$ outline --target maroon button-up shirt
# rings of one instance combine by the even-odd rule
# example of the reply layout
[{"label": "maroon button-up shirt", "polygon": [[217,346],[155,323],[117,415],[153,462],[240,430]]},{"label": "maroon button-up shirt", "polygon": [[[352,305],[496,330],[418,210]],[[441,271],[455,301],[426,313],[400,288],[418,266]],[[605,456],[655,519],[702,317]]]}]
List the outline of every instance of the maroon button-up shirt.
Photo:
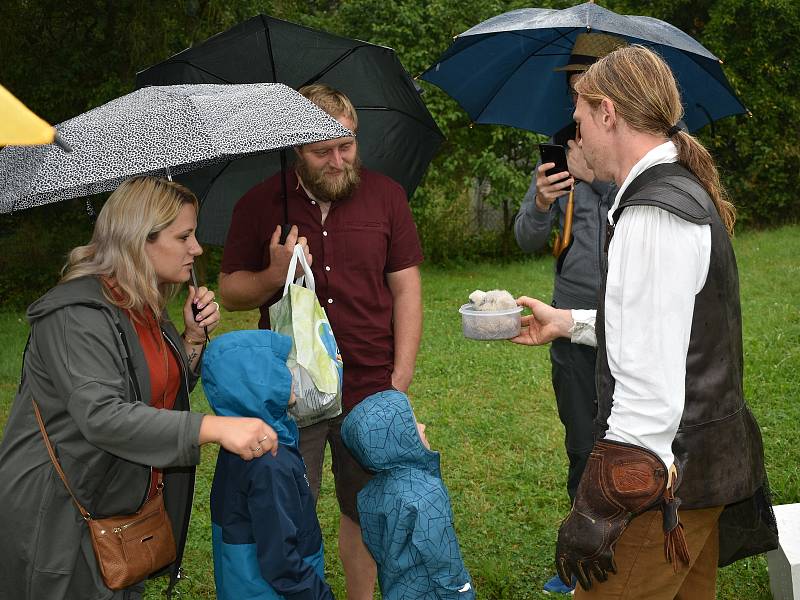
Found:
[{"label": "maroon button-up shirt", "polygon": [[[287,187],[289,223],[298,227],[299,235],[307,238],[313,259],[312,270],[315,278],[316,294],[330,321],[344,364],[343,405],[347,411],[367,395],[390,388],[394,361],[394,341],[392,321],[393,300],[385,275],[420,264],[423,257],[417,233],[403,188],[391,179],[378,173],[362,168],[360,185],[350,198],[332,203],[323,225],[319,205],[305,193],[294,172],[287,173]],[[280,173],[253,188],[237,203],[227,237],[221,267],[222,272],[259,271],[269,267],[269,241],[275,229],[283,220]],[[259,328],[269,328],[268,307],[280,298],[282,289],[260,308]]]}]

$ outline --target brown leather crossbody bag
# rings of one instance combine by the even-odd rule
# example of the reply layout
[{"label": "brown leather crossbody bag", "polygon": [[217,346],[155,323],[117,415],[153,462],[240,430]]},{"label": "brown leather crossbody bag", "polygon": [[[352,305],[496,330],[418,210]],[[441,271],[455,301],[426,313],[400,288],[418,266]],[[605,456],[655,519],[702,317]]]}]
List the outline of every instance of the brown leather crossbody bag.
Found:
[{"label": "brown leather crossbody bag", "polygon": [[129,515],[95,518],[78,502],[68,483],[48,437],[37,403],[32,400],[36,418],[51,460],[72,499],[88,526],[92,544],[102,579],[110,590],[121,590],[146,579],[149,575],[162,569],[176,560],[176,547],[171,522],[164,506],[162,473],[159,473],[158,490],[152,498],[146,500],[137,512]]}]

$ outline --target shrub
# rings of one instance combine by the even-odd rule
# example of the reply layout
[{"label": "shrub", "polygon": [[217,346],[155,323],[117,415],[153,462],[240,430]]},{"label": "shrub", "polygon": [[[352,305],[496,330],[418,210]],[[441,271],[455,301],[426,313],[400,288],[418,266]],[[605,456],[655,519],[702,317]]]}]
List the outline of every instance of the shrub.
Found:
[{"label": "shrub", "polygon": [[726,70],[735,89],[752,113],[752,117],[742,116],[721,121],[716,125],[716,136],[707,135],[703,138],[718,159],[725,183],[739,212],[739,222],[743,225],[763,226],[796,221],[800,216],[800,203],[797,198],[800,163],[797,134],[800,129],[800,99],[797,93],[797,82],[800,77],[800,4],[793,0],[717,0],[712,7],[701,41],[715,53],[727,59]]},{"label": "shrub", "polygon": [[75,246],[87,243],[91,236],[92,220],[87,213],[85,200],[80,199],[40,207],[7,215],[0,215],[0,293],[4,308],[24,308],[57,282],[68,252]]}]

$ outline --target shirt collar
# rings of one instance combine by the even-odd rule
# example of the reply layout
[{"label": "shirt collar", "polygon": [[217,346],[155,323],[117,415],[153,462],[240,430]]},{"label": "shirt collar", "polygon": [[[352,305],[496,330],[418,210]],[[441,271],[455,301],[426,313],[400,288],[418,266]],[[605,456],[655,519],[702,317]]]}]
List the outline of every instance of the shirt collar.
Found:
[{"label": "shirt collar", "polygon": [[634,179],[640,174],[651,167],[659,164],[672,163],[677,162],[678,158],[678,153],[677,148],[672,141],[667,141],[660,145],[653,148],[647,153],[636,163],[628,174],[623,183],[619,188],[612,206],[608,212],[608,221],[613,227],[614,223],[613,216],[619,205],[622,197],[627,188]]},{"label": "shirt collar", "polygon": [[310,200],[318,201],[316,197],[310,192],[304,184],[299,174],[295,169],[294,173],[297,180],[297,184],[295,188],[296,191],[300,191],[301,188]]}]

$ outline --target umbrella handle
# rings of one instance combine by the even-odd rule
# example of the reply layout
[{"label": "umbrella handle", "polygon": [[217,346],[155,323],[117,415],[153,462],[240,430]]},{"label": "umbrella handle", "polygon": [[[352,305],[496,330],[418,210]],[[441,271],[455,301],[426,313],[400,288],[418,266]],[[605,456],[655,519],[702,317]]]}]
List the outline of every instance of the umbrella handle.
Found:
[{"label": "umbrella handle", "polygon": [[[196,293],[199,288],[195,271],[194,266],[192,266],[190,272],[192,285],[195,289]],[[192,314],[196,317],[200,310],[194,302],[191,305]],[[205,334],[205,341],[208,342],[209,338],[207,326],[203,327]]]},{"label": "umbrella handle", "polygon": [[557,234],[553,245],[553,249],[552,253],[554,257],[558,258],[569,245],[572,237],[572,226],[574,207],[574,185],[570,190],[565,212],[564,225],[561,232]]},{"label": "umbrella handle", "polygon": [[291,223],[282,223],[281,226],[280,244],[285,245],[286,243],[286,239],[291,228]]},{"label": "umbrella handle", "polygon": [[66,153],[71,153],[73,150],[72,146],[68,143],[61,137],[57,131],[55,131],[54,136],[54,143],[59,147]]}]

